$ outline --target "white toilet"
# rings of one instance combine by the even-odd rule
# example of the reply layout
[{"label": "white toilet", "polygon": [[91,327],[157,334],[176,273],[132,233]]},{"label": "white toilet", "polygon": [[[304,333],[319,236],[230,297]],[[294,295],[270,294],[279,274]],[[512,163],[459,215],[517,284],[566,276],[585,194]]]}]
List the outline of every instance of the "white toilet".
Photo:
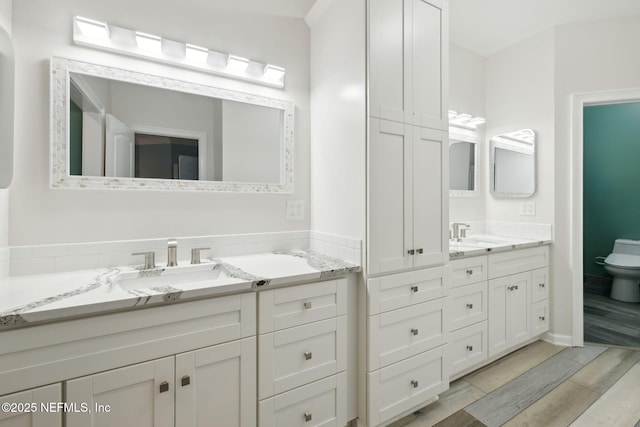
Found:
[{"label": "white toilet", "polygon": [[607,256],[604,261],[604,267],[614,278],[610,297],[616,300],[628,302],[640,302],[640,241],[621,239],[615,240],[612,253]]}]

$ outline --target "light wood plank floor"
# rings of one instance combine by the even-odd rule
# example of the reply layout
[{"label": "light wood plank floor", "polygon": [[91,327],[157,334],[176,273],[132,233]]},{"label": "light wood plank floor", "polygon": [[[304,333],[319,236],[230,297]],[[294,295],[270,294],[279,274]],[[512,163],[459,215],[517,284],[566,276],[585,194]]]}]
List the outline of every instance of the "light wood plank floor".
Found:
[{"label": "light wood plank floor", "polygon": [[479,427],[516,426],[539,427],[591,427],[596,426],[619,427],[640,427],[640,350],[636,350],[588,344],[583,348],[565,348],[538,341],[452,383],[450,389],[441,395],[438,401],[392,424],[391,427]]}]

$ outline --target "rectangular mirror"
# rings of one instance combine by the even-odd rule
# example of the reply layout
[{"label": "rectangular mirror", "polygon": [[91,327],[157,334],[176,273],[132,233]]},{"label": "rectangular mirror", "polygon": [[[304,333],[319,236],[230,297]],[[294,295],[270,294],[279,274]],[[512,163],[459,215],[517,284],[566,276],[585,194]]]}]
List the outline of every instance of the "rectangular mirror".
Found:
[{"label": "rectangular mirror", "polygon": [[478,196],[477,185],[478,143],[477,135],[475,130],[455,127],[451,126],[449,130],[449,193],[450,197],[474,197]]},{"label": "rectangular mirror", "polygon": [[493,137],[490,141],[490,163],[491,167],[490,182],[491,193],[496,197],[529,197],[535,193],[535,132],[530,129],[523,129],[518,131]]},{"label": "rectangular mirror", "polygon": [[52,90],[52,187],[73,188],[115,188],[161,190],[277,192],[291,192],[293,188],[293,106],[290,102],[145,74],[66,59],[52,58],[51,68]]}]

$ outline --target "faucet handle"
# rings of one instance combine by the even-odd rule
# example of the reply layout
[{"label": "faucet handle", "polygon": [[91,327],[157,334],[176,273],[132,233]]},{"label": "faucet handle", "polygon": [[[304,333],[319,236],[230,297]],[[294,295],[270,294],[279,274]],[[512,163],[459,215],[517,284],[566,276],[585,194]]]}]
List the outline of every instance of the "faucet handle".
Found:
[{"label": "faucet handle", "polygon": [[205,250],[209,250],[212,248],[208,247],[201,247],[197,248],[192,248],[191,253],[191,264],[200,264],[201,262],[200,255],[200,251]]},{"label": "faucet handle", "polygon": [[152,269],[156,268],[155,261],[155,254],[152,250],[148,252],[140,252],[132,253],[132,256],[136,256],[143,255],[145,258],[144,264],[144,268],[145,270]]}]

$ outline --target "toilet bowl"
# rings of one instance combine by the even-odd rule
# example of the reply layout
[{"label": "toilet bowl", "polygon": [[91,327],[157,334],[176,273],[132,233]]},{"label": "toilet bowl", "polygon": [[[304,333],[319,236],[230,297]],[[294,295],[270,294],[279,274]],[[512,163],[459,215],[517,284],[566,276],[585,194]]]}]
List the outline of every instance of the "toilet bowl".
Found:
[{"label": "toilet bowl", "polygon": [[628,302],[640,302],[640,241],[621,239],[616,239],[612,252],[604,260],[604,267],[613,277],[613,283],[610,297],[616,300]]}]

